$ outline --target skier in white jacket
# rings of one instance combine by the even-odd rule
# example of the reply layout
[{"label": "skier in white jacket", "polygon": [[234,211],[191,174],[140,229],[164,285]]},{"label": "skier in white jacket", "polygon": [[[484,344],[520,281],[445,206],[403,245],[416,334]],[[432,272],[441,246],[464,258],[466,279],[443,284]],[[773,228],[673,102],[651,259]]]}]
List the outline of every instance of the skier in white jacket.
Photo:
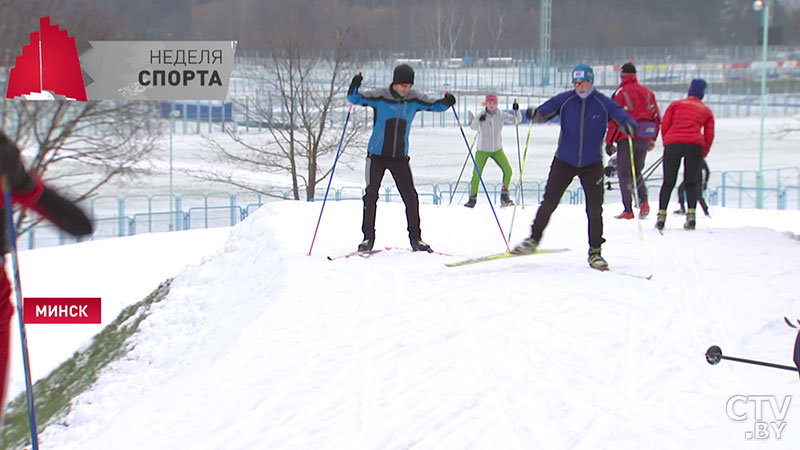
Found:
[{"label": "skier in white jacket", "polygon": [[503,184],[501,194],[501,206],[509,206],[513,204],[508,194],[508,188],[512,175],[512,169],[507,157],[503,150],[502,141],[502,129],[505,122],[520,121],[521,115],[517,102],[513,104],[514,115],[497,109],[497,95],[490,94],[485,97],[485,110],[477,117],[472,117],[470,121],[470,128],[478,131],[477,148],[475,155],[477,166],[474,170],[470,186],[470,199],[464,206],[472,208],[476,205],[480,176],[488,159],[491,158],[496,162],[503,172]]}]

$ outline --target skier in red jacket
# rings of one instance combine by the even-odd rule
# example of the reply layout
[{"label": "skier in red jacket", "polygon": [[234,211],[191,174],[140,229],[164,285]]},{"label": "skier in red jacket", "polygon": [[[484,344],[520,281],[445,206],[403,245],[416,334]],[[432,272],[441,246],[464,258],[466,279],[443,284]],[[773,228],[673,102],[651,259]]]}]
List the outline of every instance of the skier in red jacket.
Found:
[{"label": "skier in red jacket", "polygon": [[[660,112],[653,92],[638,82],[635,65],[630,61],[621,67],[620,75],[621,81],[619,88],[611,97],[637,121],[638,125],[636,132],[629,142],[627,134],[620,130],[614,122],[610,122],[606,140],[606,153],[610,156],[617,152],[617,171],[624,209],[622,213],[616,216],[617,219],[634,219],[632,203],[633,177],[631,167],[631,152],[635,164],[639,214],[640,219],[646,217],[650,211],[645,183],[642,173],[645,163],[647,152],[654,148],[661,122]],[[633,153],[629,147],[631,140],[633,144]]]},{"label": "skier in red jacket", "polygon": [[714,138],[714,119],[712,111],[702,102],[706,85],[703,79],[693,79],[690,85],[687,98],[673,102],[666,110],[662,123],[662,138],[665,146],[663,165],[663,183],[660,190],[659,209],[656,226],[659,231],[663,231],[665,225],[667,209],[671,193],[675,186],[681,158],[684,160],[684,180],[687,196],[687,209],[685,229],[694,229],[696,224],[695,210],[697,202],[697,189],[696,185],[701,164],[703,160],[708,154]]},{"label": "skier in red jacket", "polygon": [[[25,169],[20,159],[19,149],[0,131],[0,174],[12,192],[12,202],[32,209],[63,230],[75,236],[85,236],[93,233],[93,225],[89,218],[74,204],[43,184],[41,180],[33,178]],[[0,384],[0,418],[5,404],[5,389],[7,381],[11,321],[14,311],[14,307],[11,301],[11,285],[4,269],[4,258],[0,255],[0,308]],[[3,256],[7,253],[5,200],[4,196],[0,196],[0,247]]]}]

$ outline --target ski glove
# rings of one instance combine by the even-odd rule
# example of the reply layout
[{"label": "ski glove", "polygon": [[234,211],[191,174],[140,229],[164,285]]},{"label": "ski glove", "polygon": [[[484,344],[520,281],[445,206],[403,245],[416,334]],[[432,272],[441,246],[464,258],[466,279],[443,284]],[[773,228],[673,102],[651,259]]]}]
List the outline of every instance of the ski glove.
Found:
[{"label": "ski glove", "polygon": [[531,107],[530,107],[526,110],[525,115],[528,119],[532,120],[536,113],[537,112],[535,108]]},{"label": "ski glove", "polygon": [[443,98],[442,102],[445,106],[449,107],[453,106],[456,102],[456,100],[452,93],[446,93]]},{"label": "ski glove", "polygon": [[348,95],[350,95],[355,92],[356,88],[360,87],[363,77],[360,73],[356,75],[355,75],[352,80],[350,86],[348,90]]},{"label": "ski glove", "polygon": [[479,116],[479,121],[481,121],[481,122],[485,121],[486,117],[486,113],[484,113]]},{"label": "ski glove", "polygon": [[35,187],[35,183],[26,170],[21,162],[19,150],[14,143],[10,141],[4,133],[0,132],[0,172],[2,176],[7,178],[10,188],[13,190],[27,193],[33,191]]},{"label": "ski glove", "polygon": [[514,111],[518,111],[519,109],[519,105],[516,100],[515,100],[512,106],[512,108]]},{"label": "ski glove", "polygon": [[605,151],[608,156],[612,156],[617,151],[616,146],[612,144],[608,144],[605,148]]}]

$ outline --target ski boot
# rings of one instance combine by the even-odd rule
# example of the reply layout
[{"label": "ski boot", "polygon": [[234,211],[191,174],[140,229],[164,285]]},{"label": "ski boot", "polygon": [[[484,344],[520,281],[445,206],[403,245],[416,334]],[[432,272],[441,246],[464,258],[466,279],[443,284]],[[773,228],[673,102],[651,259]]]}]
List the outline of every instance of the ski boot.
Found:
[{"label": "ski boot", "polygon": [[476,204],[477,200],[477,195],[473,195],[475,196],[470,196],[470,197],[467,203],[464,204],[464,206],[470,208],[474,208]]},{"label": "ski boot", "polygon": [[649,205],[647,201],[641,202],[639,214],[639,219],[643,219],[647,217],[649,215],[650,209]]},{"label": "ski boot", "polygon": [[365,238],[358,246],[358,251],[361,252],[370,252],[373,248],[374,242],[374,238]]},{"label": "ski boot", "polygon": [[538,241],[532,237],[528,237],[519,244],[512,249],[510,253],[524,255],[536,253],[535,252],[538,246]]},{"label": "ski boot", "polygon": [[615,219],[634,219],[634,213],[631,211],[623,211],[622,213],[616,216],[615,215]]},{"label": "ski boot", "polygon": [[504,207],[513,206],[514,204],[512,200],[510,200],[507,188],[503,188],[501,191],[501,207]]},{"label": "ski boot", "polygon": [[411,242],[411,246],[413,251],[416,251],[433,252],[432,247],[431,249],[430,245],[419,239],[416,240],[412,239]]},{"label": "ski boot", "polygon": [[595,269],[603,271],[608,269],[608,264],[606,260],[602,257],[600,246],[595,248],[590,248],[588,254],[588,262],[590,266]]},{"label": "ski boot", "polygon": [[661,209],[658,213],[656,222],[655,227],[659,232],[663,233],[664,227],[665,227],[666,215],[666,210]]},{"label": "ski boot", "polygon": [[685,230],[694,230],[696,225],[696,219],[695,210],[691,209],[690,208],[687,212],[686,216],[686,220],[683,226]]}]

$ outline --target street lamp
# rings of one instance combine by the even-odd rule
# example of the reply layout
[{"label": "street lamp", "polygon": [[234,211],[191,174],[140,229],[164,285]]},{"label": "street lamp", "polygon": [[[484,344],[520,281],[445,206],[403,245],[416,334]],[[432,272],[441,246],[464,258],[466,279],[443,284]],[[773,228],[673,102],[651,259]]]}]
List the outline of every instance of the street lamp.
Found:
[{"label": "street lamp", "polygon": [[762,52],[761,75],[761,88],[760,129],[759,160],[759,166],[757,176],[757,188],[756,207],[760,209],[763,208],[764,196],[764,177],[763,170],[765,121],[767,100],[766,83],[766,75],[768,43],[769,10],[770,0],[755,0],[753,3],[753,10],[762,12]]},{"label": "street lamp", "polygon": [[180,116],[180,110],[175,109],[170,111],[169,144],[169,214],[170,218],[169,227],[169,232],[174,231],[175,227],[175,223],[173,203],[173,138],[174,120]]}]

